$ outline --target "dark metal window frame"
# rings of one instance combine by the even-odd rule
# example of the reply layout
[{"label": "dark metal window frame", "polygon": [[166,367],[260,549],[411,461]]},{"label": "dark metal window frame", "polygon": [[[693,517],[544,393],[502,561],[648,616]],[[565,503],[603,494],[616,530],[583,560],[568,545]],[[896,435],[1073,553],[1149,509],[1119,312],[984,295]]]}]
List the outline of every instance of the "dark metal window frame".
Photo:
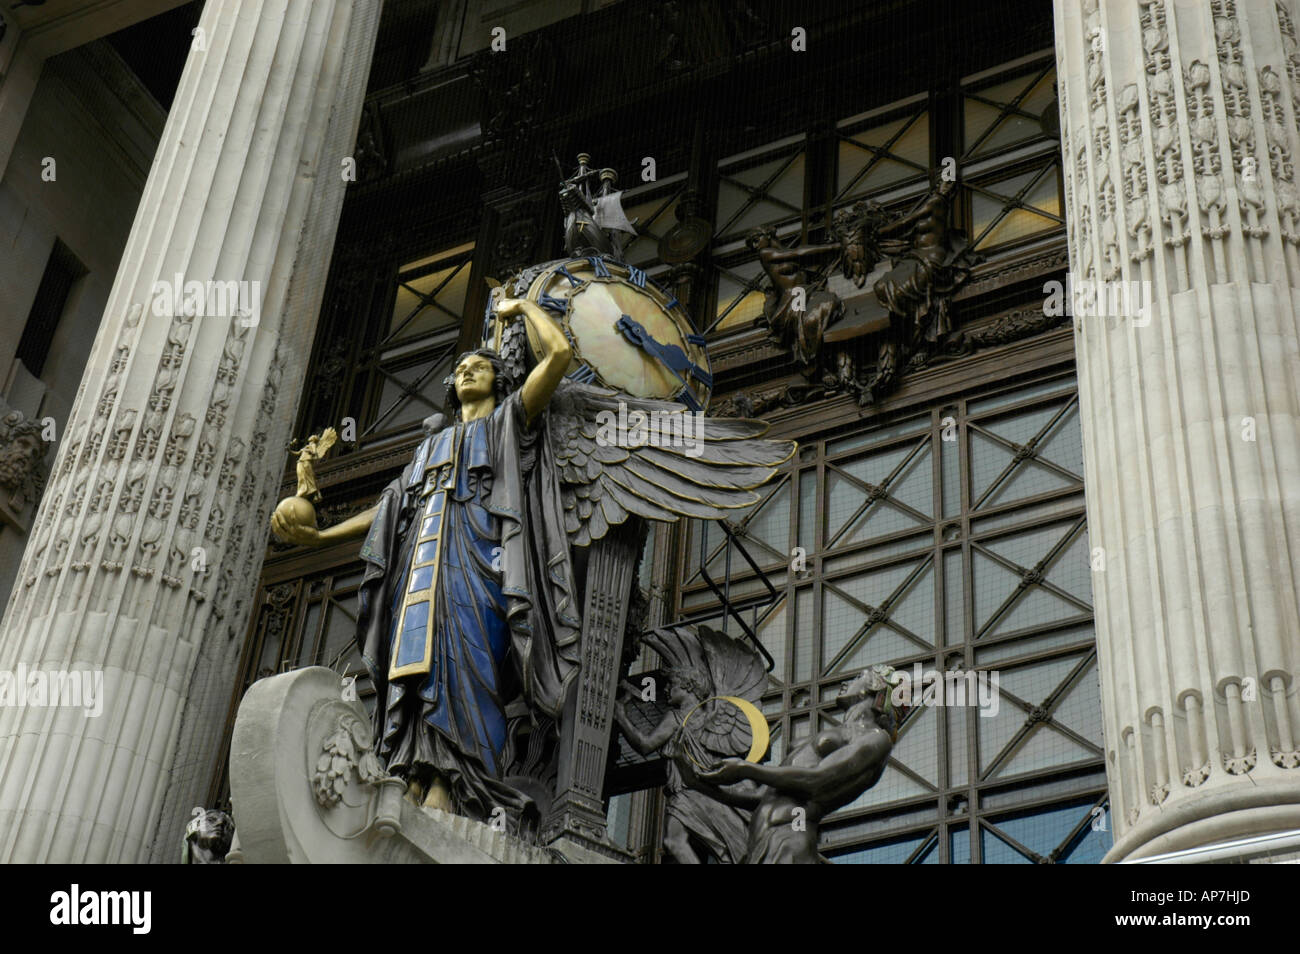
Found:
[{"label": "dark metal window frame", "polygon": [[[796,741],[826,724],[835,724],[834,693],[856,670],[837,672],[834,667],[862,642],[868,628],[865,624],[830,661],[820,658],[824,592],[838,581],[876,570],[914,565],[908,580],[928,569],[933,574],[935,645],[917,642],[916,652],[903,659],[877,660],[909,668],[915,661],[936,669],[1005,669],[1077,656],[1071,670],[1044,701],[1020,699],[1004,688],[1001,699],[1026,714],[1026,723],[982,766],[976,709],[959,710],[966,720],[964,739],[955,737],[945,714],[936,726],[937,787],[895,760],[890,763],[931,793],[832,815],[824,829],[824,849],[831,854],[852,853],[926,830],[932,836],[913,853],[919,861],[935,848],[942,863],[951,860],[949,832],[964,831],[971,835],[970,861],[982,861],[982,832],[997,827],[995,821],[1047,806],[1091,799],[1089,806],[1106,804],[1102,747],[1052,718],[1056,706],[1096,662],[1095,642],[1089,635],[1055,647],[1001,658],[993,667],[975,658],[985,650],[1092,624],[1091,607],[1045,580],[1037,582],[1080,609],[1077,615],[995,636],[985,635],[1010,610],[1011,596],[986,620],[974,620],[974,553],[981,553],[1018,574],[1045,573],[1084,529],[1083,477],[1046,460],[1039,461],[1075,483],[985,508],[981,507],[1018,465],[1013,456],[1026,448],[988,429],[1000,419],[1066,401],[1026,444],[1037,444],[1078,404],[1074,380],[1056,371],[979,387],[915,411],[890,415],[894,428],[912,418],[919,427],[836,452],[826,448],[855,435],[842,433],[801,440],[801,455],[779,479],[790,482],[789,543],[807,546],[809,573],[800,579],[782,562],[763,560],[765,572],[784,575],[784,680],[765,695],[763,708],[772,724],[773,739]],[[899,448],[913,448],[893,470],[901,473],[922,447],[930,447],[934,513],[929,528],[907,529],[835,549],[834,545],[862,515],[863,506],[838,529],[826,526],[827,476],[836,472],[868,491],[866,483],[836,465]],[[1036,725],[1045,723],[1092,752],[1091,758],[1002,777],[996,774]],[[1023,567],[986,549],[986,543],[1053,526],[1068,528],[1036,567]],[[1002,446],[1013,460],[972,500],[970,434],[980,434]],[[960,513],[944,515],[941,439],[948,418],[957,429],[961,490]],[[949,617],[944,554],[961,552],[963,630],[957,643],[944,644],[941,635]],[[794,679],[798,643],[798,599],[812,600],[811,652],[807,672]],[[805,474],[815,478],[814,534],[808,541],[799,537],[799,494]],[[706,613],[706,588],[689,577],[675,593],[676,612]],[[914,539],[916,547],[827,572],[822,564]],[[1060,386],[988,409],[971,409],[969,404],[1055,380]],[[1066,854],[1087,829],[1082,820],[1051,856],[1038,857],[1001,830],[994,835],[1044,862]],[[1034,798],[1035,788],[1071,776],[1084,780],[1076,790]],[[984,807],[991,794],[1024,790],[1024,804]],[[699,545],[690,529],[678,534],[678,565],[688,567],[689,549]],[[965,743],[965,782],[954,779],[950,746]],[[982,530],[981,521],[1025,512],[1025,518]],[[755,577],[741,563],[732,577],[733,587]],[[929,805],[934,811],[925,821],[908,822],[906,816]],[[844,834],[859,826],[878,829],[867,839]],[[839,591],[868,618],[873,608]],[[1037,515],[1037,507],[1054,503],[1063,505],[1046,515]],[[890,506],[886,478],[885,495],[867,506]],[[777,553],[771,541],[761,550],[765,556]],[[737,522],[741,529],[754,517],[751,513]],[[886,612],[897,592],[881,602]],[[709,556],[714,560],[723,550],[719,544]],[[889,625],[888,615],[873,626]]]},{"label": "dark metal window frame", "polygon": [[[376,324],[383,329],[373,344],[361,350],[354,373],[366,379],[366,394],[358,436],[361,446],[381,444],[408,435],[419,428],[419,422],[385,426],[392,416],[412,400],[426,404],[424,417],[441,410],[441,381],[436,375],[445,362],[454,358],[465,315],[456,315],[436,300],[437,294],[463,270],[468,270],[471,288],[474,278],[475,245],[462,241],[448,246],[446,255],[436,251],[413,259],[434,258],[416,268],[396,267],[387,294],[376,309]],[[432,306],[456,321],[425,334],[402,338],[401,334],[419,312]],[[420,298],[420,304],[389,332],[398,291],[402,286]],[[450,267],[455,268],[432,293],[424,293],[410,287],[407,282]],[[405,380],[400,373],[429,362],[429,367],[412,380]],[[384,399],[385,382],[395,382],[400,388],[399,397]]]}]

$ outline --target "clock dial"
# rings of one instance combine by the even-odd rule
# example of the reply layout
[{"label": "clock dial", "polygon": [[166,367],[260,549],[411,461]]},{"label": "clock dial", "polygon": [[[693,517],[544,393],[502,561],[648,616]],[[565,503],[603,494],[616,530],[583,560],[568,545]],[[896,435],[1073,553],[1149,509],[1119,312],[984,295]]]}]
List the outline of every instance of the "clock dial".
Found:
[{"label": "clock dial", "polygon": [[528,297],[537,302],[561,325],[572,345],[575,357],[569,373],[575,378],[591,380],[638,397],[681,401],[693,410],[703,410],[708,402],[713,382],[702,337],[695,335],[685,310],[638,270],[601,259],[575,259],[556,263],[542,270],[528,289]]}]

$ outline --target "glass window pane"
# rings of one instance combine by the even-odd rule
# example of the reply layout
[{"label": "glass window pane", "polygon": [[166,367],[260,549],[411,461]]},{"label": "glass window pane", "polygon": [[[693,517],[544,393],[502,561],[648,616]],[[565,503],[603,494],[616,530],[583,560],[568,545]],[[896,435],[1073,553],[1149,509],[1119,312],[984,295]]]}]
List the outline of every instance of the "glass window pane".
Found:
[{"label": "glass window pane", "polygon": [[916,853],[930,836],[928,834],[874,845],[870,847],[835,855],[831,860],[836,864],[904,864]]},{"label": "glass window pane", "polygon": [[748,167],[733,167],[720,173],[716,226],[718,236],[735,236],[755,227],[799,218],[802,214],[804,185],[804,158],[801,152],[792,157],[788,155],[778,156]]},{"label": "glass window pane", "polygon": [[763,291],[751,287],[762,269],[757,260],[740,264],[723,271],[719,270],[717,290],[717,317],[726,316],[719,325],[718,329],[740,327],[751,323],[762,314],[765,295]]},{"label": "glass window pane", "polygon": [[786,612],[786,603],[783,599],[757,630],[760,641],[774,659],[775,665],[770,674],[772,678],[783,682],[787,679],[788,662],[788,620]]},{"label": "glass window pane", "polygon": [[813,590],[808,588],[799,591],[796,596],[796,621],[793,637],[795,642],[794,653],[793,682],[806,682],[811,676],[812,653],[816,635],[814,628],[814,605]]},{"label": "glass window pane", "polygon": [[950,856],[950,864],[969,864],[971,860],[971,845],[970,832],[968,826],[952,827],[949,832]]},{"label": "glass window pane", "polygon": [[423,335],[439,329],[459,326],[462,319],[468,288],[470,266],[468,260],[451,266],[413,277],[405,277],[400,280],[389,329],[390,334],[397,334],[402,340]]},{"label": "glass window pane", "polygon": [[836,194],[839,199],[855,198],[875,192],[901,181],[926,176],[929,164],[929,114],[924,111],[918,115],[900,118],[886,123],[855,131],[845,136],[839,143]]},{"label": "glass window pane", "polygon": [[658,261],[658,241],[678,222],[675,213],[680,193],[669,196],[662,196],[625,207],[626,216],[636,225],[638,235],[624,248],[624,258],[629,263],[643,268]]}]

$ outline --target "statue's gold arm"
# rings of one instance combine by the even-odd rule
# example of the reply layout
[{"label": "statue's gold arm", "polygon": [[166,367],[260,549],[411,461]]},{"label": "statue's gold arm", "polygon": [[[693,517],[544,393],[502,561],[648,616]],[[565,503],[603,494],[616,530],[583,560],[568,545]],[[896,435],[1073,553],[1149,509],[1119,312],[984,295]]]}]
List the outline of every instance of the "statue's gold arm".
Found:
[{"label": "statue's gold arm", "polygon": [[[320,499],[312,464],[321,459],[338,437],[332,428],[319,435],[313,435],[299,455],[299,491],[297,496],[282,501],[271,516],[271,529],[280,539],[297,545],[319,547],[364,537],[368,532],[378,511],[378,504],[324,531],[317,529],[313,503]],[[522,386],[521,401],[531,423],[544,408],[567,370],[572,356],[572,350],[564,334],[538,305],[528,300],[502,298],[496,304],[498,320],[523,320],[541,344],[542,357],[528,375]]]},{"label": "statue's gold arm", "polygon": [[378,504],[322,531],[316,528],[313,512],[309,523],[304,519],[307,515],[295,510],[277,509],[271,516],[271,529],[279,537],[287,542],[303,546],[326,546],[364,537],[368,532],[378,511]]},{"label": "statue's gold arm", "polygon": [[530,371],[521,388],[521,400],[530,423],[543,411],[568,369],[572,356],[572,349],[563,332],[541,307],[528,299],[503,299],[498,303],[497,312],[501,319],[522,318],[539,343],[542,356],[534,368]]}]

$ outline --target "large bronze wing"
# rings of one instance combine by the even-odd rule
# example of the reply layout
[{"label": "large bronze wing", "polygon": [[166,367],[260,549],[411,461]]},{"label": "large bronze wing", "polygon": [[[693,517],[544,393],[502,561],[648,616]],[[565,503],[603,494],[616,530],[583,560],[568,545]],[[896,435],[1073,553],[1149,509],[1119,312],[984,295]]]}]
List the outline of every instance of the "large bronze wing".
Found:
[{"label": "large bronze wing", "polygon": [[[732,511],[752,505],[761,499],[754,489],[766,482],[797,448],[793,442],[764,440],[767,425],[762,421],[694,416],[680,404],[639,398],[586,384],[564,381],[552,396],[546,415],[549,441],[560,477],[566,531],[575,546],[586,546],[633,515],[672,523],[682,516],[720,520]],[[647,422],[638,430],[637,421]]]},{"label": "large bronze wing", "polygon": [[[664,627],[648,632],[642,641],[658,652],[670,669],[688,669],[711,683],[711,696],[730,696],[742,698],[757,705],[767,681],[766,668],[760,655],[747,643],[704,625]],[[689,716],[685,732],[692,747],[702,747],[704,752],[695,754],[700,763],[730,757],[744,757],[750,748],[753,737],[748,718],[735,704],[714,697]]]}]

